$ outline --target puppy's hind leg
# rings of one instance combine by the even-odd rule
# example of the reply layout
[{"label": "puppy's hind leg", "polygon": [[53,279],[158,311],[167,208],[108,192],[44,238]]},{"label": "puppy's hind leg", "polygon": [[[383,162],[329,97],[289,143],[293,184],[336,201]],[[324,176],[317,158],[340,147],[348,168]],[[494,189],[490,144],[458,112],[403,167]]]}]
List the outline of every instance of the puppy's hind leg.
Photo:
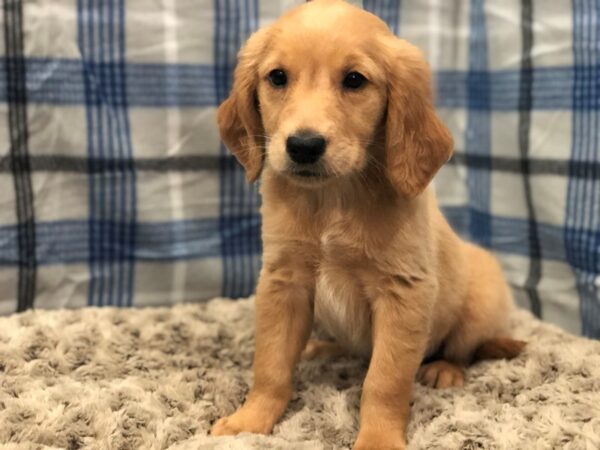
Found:
[{"label": "puppy's hind leg", "polygon": [[477,349],[474,354],[472,362],[475,362],[483,360],[496,359],[512,359],[518,356],[522,352],[526,345],[525,341],[516,340],[509,337],[504,337],[500,336],[484,341]]},{"label": "puppy's hind leg", "polygon": [[477,247],[469,245],[470,279],[467,295],[458,320],[449,334],[444,340],[442,355],[443,360],[424,365],[420,371],[420,381],[427,385],[440,388],[461,386],[464,382],[464,368],[471,363],[486,359],[510,359],[519,355],[525,346],[525,342],[506,337],[509,313],[512,307],[512,295],[496,260],[487,252]]}]

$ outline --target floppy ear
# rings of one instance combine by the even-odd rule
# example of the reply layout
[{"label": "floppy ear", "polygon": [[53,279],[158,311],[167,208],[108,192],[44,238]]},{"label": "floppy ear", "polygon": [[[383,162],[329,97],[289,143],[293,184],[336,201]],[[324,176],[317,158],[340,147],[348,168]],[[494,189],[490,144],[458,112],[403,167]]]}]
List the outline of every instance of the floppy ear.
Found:
[{"label": "floppy ear", "polygon": [[385,128],[386,164],[390,181],[397,191],[409,198],[414,198],[424,190],[441,167],[452,155],[453,141],[449,131],[437,116],[433,104],[431,89],[431,77],[430,70],[421,53],[417,48],[405,41],[392,37],[387,37],[385,44],[387,59],[388,83],[388,101]]},{"label": "floppy ear", "polygon": [[266,46],[266,36],[267,30],[263,29],[253,34],[238,55],[238,62],[234,74],[233,86],[229,96],[220,106],[218,110],[218,123],[222,140],[245,169],[247,180],[252,183],[259,177],[262,170],[264,157],[264,131],[260,115],[257,94],[258,75],[256,65]]}]

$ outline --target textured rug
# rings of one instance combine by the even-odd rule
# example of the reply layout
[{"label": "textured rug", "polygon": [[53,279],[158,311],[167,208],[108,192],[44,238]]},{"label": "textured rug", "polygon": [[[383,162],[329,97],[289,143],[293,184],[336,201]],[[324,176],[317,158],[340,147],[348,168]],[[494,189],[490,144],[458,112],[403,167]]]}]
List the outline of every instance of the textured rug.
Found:
[{"label": "textured rug", "polygon": [[[0,319],[0,448],[181,449],[327,449],[348,448],[356,435],[361,384],[367,363],[349,358],[301,363],[297,372],[296,393],[283,420],[277,425],[272,436],[243,435],[235,437],[215,438],[206,435],[212,423],[221,415],[230,413],[242,402],[250,383],[253,346],[253,301],[216,300],[204,305],[185,305],[167,309],[122,310],[112,309],[91,309],[51,312],[37,311]],[[440,391],[416,387],[409,431],[410,449],[600,449],[600,343],[568,335],[519,311],[514,316],[515,335],[530,342],[525,353],[515,360],[481,363],[469,369],[465,389]]]}]

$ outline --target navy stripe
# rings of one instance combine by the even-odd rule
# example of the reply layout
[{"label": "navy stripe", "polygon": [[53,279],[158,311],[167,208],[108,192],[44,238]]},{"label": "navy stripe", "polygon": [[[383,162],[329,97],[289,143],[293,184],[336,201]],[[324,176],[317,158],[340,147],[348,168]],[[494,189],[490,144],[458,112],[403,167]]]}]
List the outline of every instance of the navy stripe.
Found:
[{"label": "navy stripe", "polygon": [[[134,257],[137,238],[136,234],[137,214],[137,176],[134,166],[133,170],[129,171],[129,210],[126,218],[127,222],[126,233],[126,242],[128,243],[129,255],[127,262],[127,285],[125,301],[128,306],[132,306],[134,301],[135,269],[135,259]],[[120,95],[125,103],[122,111],[125,130],[126,153],[129,158],[134,159],[134,155],[131,136],[131,128],[128,111],[129,107],[128,100],[128,87],[126,71],[127,66],[126,61],[126,33],[125,0],[121,0],[119,4],[120,26],[119,59],[121,79],[120,80]]]},{"label": "navy stripe", "polygon": [[[469,155],[482,155],[487,156],[491,154],[490,117],[488,110],[482,110],[478,105],[489,105],[490,82],[487,76],[481,76],[488,67],[487,54],[487,37],[486,20],[483,0],[471,0],[470,12],[469,65],[470,72],[467,79],[468,87],[467,95],[468,99],[467,125],[465,132],[465,152]],[[490,203],[490,166],[482,169],[468,169],[468,195],[471,207],[482,213],[478,215],[470,215],[471,221],[469,228],[471,238],[482,245],[490,247],[492,234],[491,223],[489,219]]]},{"label": "navy stripe", "polygon": [[[111,243],[115,246],[114,252],[139,262],[188,260],[210,258],[220,258],[222,254],[220,235],[230,243],[231,257],[249,257],[256,258],[260,256],[261,248],[248,246],[245,242],[249,234],[258,234],[260,230],[260,218],[258,214],[253,215],[230,217],[229,228],[222,229],[218,218],[203,219],[173,222],[138,223],[135,227],[136,244],[132,245],[125,241]],[[40,222],[35,225],[37,237],[35,250],[38,255],[38,266],[64,264],[85,264],[89,262],[91,249],[88,244],[90,229],[87,219],[74,221]],[[0,245],[0,266],[11,267],[19,264],[18,225],[0,226],[0,235],[4,237]],[[95,226],[104,229],[111,229],[115,236],[123,226],[129,226],[129,222],[106,222]],[[115,262],[108,253],[104,253],[105,260],[99,260],[99,255],[94,256],[96,261],[107,265]]]},{"label": "navy stripe", "polygon": [[37,271],[34,202],[34,194],[32,189],[29,153],[29,133],[27,113],[26,66],[24,60],[23,3],[19,0],[3,3],[5,52],[10,58],[5,72],[6,78],[5,93],[10,99],[8,106],[8,127],[10,142],[9,158],[15,192],[15,201],[17,225],[15,239],[18,251],[18,268],[17,311],[23,311],[33,307],[36,293],[36,275]]},{"label": "navy stripe", "polygon": [[[118,63],[113,66],[117,69],[104,72],[108,79],[104,81],[109,92],[108,99],[109,99],[108,110],[111,114],[107,118],[108,125],[107,146],[109,158],[123,158],[124,155],[119,140],[123,132],[120,117],[120,107],[115,107],[113,100],[121,97],[117,91],[117,83],[116,76],[119,69]],[[121,306],[123,302],[123,273],[124,269],[120,252],[115,252],[115,246],[108,247],[109,275],[107,280],[109,297],[108,304]],[[123,171],[115,174],[115,180],[109,184],[109,219],[111,223],[116,223],[118,217],[124,217],[124,204],[123,197],[126,193],[127,185],[123,183],[128,171]],[[108,24],[107,39],[102,42],[108,42],[108,51],[102,56],[101,63],[109,61],[119,61],[115,48],[115,33],[114,24],[118,19],[115,15],[115,0],[99,5],[105,18],[102,22]],[[121,225],[117,230],[107,226],[108,242],[115,242],[123,243],[123,221],[119,221]],[[120,193],[121,200],[120,213],[118,215],[117,197]],[[119,180],[121,190],[117,190],[119,186],[115,181]],[[109,263],[116,259],[115,264]],[[123,244],[116,247],[123,248]]]},{"label": "navy stripe", "polygon": [[[491,111],[518,111],[520,107],[520,92],[519,87],[521,75],[524,74],[532,79],[531,110],[571,110],[575,108],[594,108],[598,109],[599,105],[575,105],[570,90],[574,82],[574,77],[577,70],[590,70],[586,67],[532,67],[524,70],[472,70],[468,72],[456,71],[439,71],[435,74],[437,90],[437,106],[445,108],[463,108],[468,107],[475,110]],[[475,94],[480,93],[485,95],[473,95],[469,98],[469,93]]]},{"label": "navy stripe", "polygon": [[[558,176],[582,179],[594,179],[594,175],[600,168],[600,162],[596,161],[581,161],[565,160],[546,158],[534,158],[530,155],[527,169],[529,174],[534,175]],[[449,164],[456,165],[463,165],[473,169],[490,169],[494,172],[501,172],[517,174],[524,174],[524,169],[521,158],[505,156],[481,155],[466,154],[462,152],[455,152]]]},{"label": "navy stripe", "polygon": [[[489,213],[484,213],[467,206],[459,207],[443,207],[443,211],[449,222],[456,231],[466,238],[470,237],[470,223],[475,222],[490,222],[494,233],[488,241],[486,247],[497,252],[530,257],[529,232],[531,224],[528,220],[519,218],[495,216]],[[566,250],[563,237],[565,229],[561,226],[542,223],[536,223],[540,244],[544,249],[544,260],[567,262]],[[572,233],[577,236],[581,235],[588,239],[594,238],[600,234],[600,230],[591,230],[571,229]]]},{"label": "navy stripe", "polygon": [[[215,105],[214,79],[211,75],[215,69],[207,65],[180,65],[127,63],[123,72],[128,82],[127,98],[116,96],[113,100],[117,106],[125,99],[129,105],[140,107],[190,106],[198,107]],[[82,105],[87,103],[85,82],[81,60],[29,57],[24,60],[27,70],[26,84],[29,102],[65,105]],[[118,62],[89,60],[84,62],[90,72],[95,74],[112,73],[116,70],[120,70]],[[5,102],[9,100],[12,94],[5,89],[6,81],[5,72],[7,64],[12,63],[8,57],[0,57],[0,97],[0,101]],[[95,98],[96,104],[101,105],[101,98]],[[173,79],[177,79],[177,83],[173,83]]]},{"label": "navy stripe", "polygon": [[537,287],[541,279],[541,267],[542,250],[537,227],[531,182],[530,178],[531,174],[529,157],[531,116],[532,92],[533,81],[531,77],[533,41],[533,5],[532,0],[522,0],[521,9],[522,54],[519,111],[519,147],[523,177],[525,202],[527,207],[528,221],[530,225],[528,242],[529,248],[529,271],[524,286],[529,299],[532,312],[538,317],[542,317],[542,306]]},{"label": "navy stripe", "polygon": [[[219,169],[220,156],[206,155],[189,155],[158,158],[148,158],[144,157],[116,159],[105,159],[53,154],[51,155],[29,155],[29,164],[31,172],[57,172],[94,173],[128,171],[146,171],[163,173],[170,172],[193,172],[214,171]],[[528,162],[528,171],[529,175],[555,176],[588,179],[595,179],[595,175],[600,169],[600,161],[575,161],[547,158],[534,158],[530,155]],[[505,156],[466,154],[457,150],[448,164],[461,165],[474,169],[482,169],[491,167],[493,172],[502,172],[516,174],[523,174],[524,170],[521,158]],[[12,170],[11,161],[3,158],[0,162],[0,173],[7,173]],[[245,200],[240,200],[240,206],[258,200],[258,196],[252,196]],[[258,203],[253,203],[246,206],[251,210],[256,210]],[[229,158],[233,164],[235,158],[229,154],[224,157]]]},{"label": "navy stripe", "polygon": [[[221,257],[221,238],[230,242],[230,256],[240,255],[260,257],[260,246],[242,245],[249,234],[254,235],[260,232],[260,217],[258,212],[250,215],[230,216],[229,227],[223,230],[220,218],[211,218],[171,222],[137,223],[135,231],[136,239],[135,247],[122,242],[113,244],[119,247],[116,251],[138,261],[171,261]],[[83,219],[70,221],[40,222],[36,223],[36,249],[39,265],[88,263],[90,254],[88,242],[90,230],[88,221]],[[473,220],[489,220],[495,232],[488,248],[498,252],[529,257],[529,222],[525,219],[501,217],[488,214],[487,218],[476,217],[472,220],[471,215],[482,216],[481,212],[467,206],[443,208],[444,213],[455,230],[465,237],[469,235],[469,223]],[[564,238],[564,227],[557,225],[537,223],[540,243],[545,250],[544,260],[568,262]],[[0,234],[3,238],[0,245],[0,266],[14,266],[18,264],[18,244],[16,238],[18,230],[16,225],[0,226]],[[586,241],[597,241],[600,237],[600,229],[586,230],[577,228],[568,230],[572,235]],[[107,223],[96,226],[118,230],[123,223]],[[575,265],[575,270],[585,270],[586,265]]]},{"label": "navy stripe", "polygon": [[[125,100],[129,107],[144,108],[181,107],[213,107],[218,104],[217,85],[223,78],[230,75],[227,68],[220,65],[160,64],[127,63],[124,69],[127,85],[126,97],[118,96],[113,99],[116,105]],[[468,106],[473,109],[500,111],[519,111],[519,86],[522,70],[472,70],[467,71],[439,71],[435,74],[437,90],[437,106],[444,108],[464,108]],[[61,105],[83,105],[92,103],[101,104],[101,98],[87,99],[82,60],[27,57],[24,61],[26,68],[26,85],[28,102]],[[531,110],[600,110],[600,103],[585,101],[586,92],[580,89],[574,92],[575,77],[585,73],[593,74],[599,70],[596,64],[578,62],[575,66],[563,67],[533,67],[529,70],[532,81]],[[6,66],[11,62],[9,57],[0,57],[0,102],[10,102],[12,94],[6,88]],[[115,62],[84,61],[89,73],[113,72]],[[487,100],[476,96],[469,98],[469,89],[472,93],[488,90]]]},{"label": "navy stripe", "polygon": [[[114,265],[110,263],[113,259],[111,252],[115,245],[105,243],[113,243],[112,236],[112,228],[104,225],[114,220],[116,186],[119,182],[117,178],[109,175],[99,177],[102,183],[101,196],[101,210],[100,221],[103,225],[100,246],[100,251],[106,253],[101,256],[101,262],[96,261],[100,265],[103,274],[102,281],[102,291],[103,295],[98,298],[100,306],[113,305],[113,275]],[[99,141],[98,147],[101,156],[110,158],[114,151],[112,147],[113,139],[113,126],[114,116],[111,99],[115,97],[109,81],[114,70],[101,70],[99,74],[100,104],[96,110],[98,114],[98,129],[97,134]],[[98,0],[92,0],[92,7],[97,19],[91,23],[95,26],[90,27],[90,32],[98,31],[99,35],[97,42],[97,54],[94,59],[100,62],[100,67],[108,69],[104,62],[111,59],[110,53],[110,45],[106,45],[112,37],[106,28],[110,26],[111,19],[105,16],[106,5],[110,2],[102,2]]]},{"label": "navy stripe", "polygon": [[[89,305],[132,305],[133,292],[134,262],[131,257],[135,243],[136,195],[135,165],[133,161],[128,113],[125,61],[125,13],[123,1],[116,3],[93,0],[80,0],[78,4],[79,22],[78,37],[82,55],[82,78],[85,83],[85,93],[87,114],[89,191],[90,213],[88,240],[88,259],[91,277],[88,298]],[[69,160],[64,157],[58,160],[46,160],[56,163]],[[71,167],[81,170],[81,165]],[[119,224],[114,227],[107,224]]]},{"label": "navy stripe", "polygon": [[[97,275],[97,292],[90,292],[90,305],[103,306],[105,274],[105,266],[101,263],[105,258],[103,254],[105,226],[104,213],[104,196],[105,188],[104,184],[105,176],[94,175],[91,182],[95,185],[96,197],[94,201],[96,208],[90,209],[91,220],[99,225],[96,227],[97,235],[92,237],[91,256],[91,267],[94,267]],[[97,155],[104,159],[103,151],[102,114],[101,116],[102,103],[105,98],[102,83],[95,80],[101,80],[101,75],[104,71],[104,66],[98,64],[99,71],[94,72],[92,66],[86,64],[88,71],[87,76],[90,80],[91,96],[96,101],[86,101],[87,107],[91,109],[92,121],[88,126],[87,131],[92,137],[93,146],[90,152],[93,156]],[[95,16],[95,9],[94,0],[85,0],[88,20],[85,24],[88,37],[88,45],[81,57],[86,61],[98,61],[99,57],[95,54],[101,47],[100,37],[96,37],[97,24],[98,20]]]},{"label": "navy stripe", "polygon": [[[95,118],[94,124],[88,128],[88,133],[92,133],[96,139],[96,152],[101,158],[105,158],[104,129],[104,122],[106,114],[106,103],[109,98],[103,76],[106,71],[106,66],[101,64],[104,47],[103,24],[98,16],[98,0],[88,0],[88,6],[92,19],[87,23],[90,36],[90,45],[88,49],[89,58],[94,61],[98,61],[100,70],[96,73],[89,74],[98,80],[93,88],[98,101],[94,108]],[[96,250],[94,263],[97,267],[100,275],[97,294],[94,300],[97,306],[105,306],[105,300],[106,282],[109,277],[107,273],[108,267],[105,263],[106,259],[105,251],[108,246],[106,244],[107,224],[106,184],[110,176],[95,175],[99,187],[97,200],[98,208],[94,213],[97,221],[100,225],[98,239],[95,243]]]},{"label": "navy stripe", "polygon": [[[106,284],[111,282],[110,265],[107,261],[107,254],[112,244],[107,239],[108,229],[106,225],[108,221],[107,217],[110,212],[110,208],[107,204],[107,192],[113,185],[112,177],[102,174],[96,176],[99,186],[98,208],[96,212],[100,225],[100,238],[96,245],[99,256],[99,267],[101,276],[99,286],[100,287],[96,301],[97,306],[103,306],[111,303],[105,299],[107,289]],[[95,74],[99,81],[95,87],[98,103],[95,108],[96,118],[95,126],[90,129],[96,136],[98,144],[96,150],[101,158],[107,158],[105,140],[106,134],[104,130],[105,122],[112,119],[108,117],[107,104],[111,96],[103,76],[108,70],[102,70]],[[92,20],[88,25],[89,32],[93,35],[98,32],[99,36],[94,46],[90,46],[89,50],[92,60],[100,62],[100,69],[108,68],[102,64],[105,38],[102,18],[100,12],[101,5],[99,0],[90,0],[89,7],[92,12]]]},{"label": "navy stripe", "polygon": [[[69,172],[93,174],[108,172],[135,171],[168,172],[188,172],[211,171],[218,169],[219,161],[218,156],[204,155],[191,155],[157,158],[134,158],[128,155],[116,158],[93,158],[55,154],[29,155],[29,164],[31,172]],[[12,170],[11,161],[7,159],[0,159],[0,173],[6,173]],[[231,159],[235,158],[230,154]]]},{"label": "navy stripe", "polygon": [[[77,11],[78,19],[77,23],[78,43],[79,50],[82,55],[86,53],[88,37],[85,32],[86,28],[86,23],[89,19],[88,9],[84,3],[86,0],[77,0]],[[90,175],[88,185],[88,200],[90,213],[88,223],[88,248],[92,249],[95,244],[95,221],[92,214],[95,209],[95,177]],[[93,294],[96,290],[98,274],[91,255],[94,253],[90,251],[88,259],[88,266],[90,273],[90,277],[88,289],[88,304],[93,305]],[[87,61],[82,60],[81,64],[82,78],[84,82],[84,96],[86,100],[91,99],[93,91],[91,85],[91,79],[88,72]],[[93,151],[93,143],[92,134],[88,130],[87,135],[87,161],[89,173],[94,173],[95,163],[96,157]],[[86,121],[88,129],[93,121],[93,113],[92,108],[86,106]],[[69,84],[73,84],[72,80]]]}]

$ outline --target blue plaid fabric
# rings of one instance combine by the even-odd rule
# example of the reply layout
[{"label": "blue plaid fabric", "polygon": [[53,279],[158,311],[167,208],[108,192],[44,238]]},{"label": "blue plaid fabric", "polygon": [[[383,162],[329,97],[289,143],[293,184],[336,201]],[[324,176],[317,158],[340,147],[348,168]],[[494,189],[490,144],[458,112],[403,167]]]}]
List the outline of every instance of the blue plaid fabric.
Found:
[{"label": "blue plaid fabric", "polygon": [[[216,296],[240,297],[252,294],[260,266],[260,223],[258,191],[245,183],[243,171],[219,141],[214,114],[217,106],[228,94],[237,51],[254,29],[273,20],[296,0],[160,0],[149,5],[141,0],[5,0],[3,4],[0,66],[0,210],[0,312],[7,313],[32,307],[145,306],[207,299]],[[455,136],[456,154],[435,181],[446,216],[458,232],[496,252],[520,302],[543,318],[589,336],[600,336],[600,115],[600,0],[512,0],[501,2],[489,0],[416,1],[366,0],[355,2],[383,18],[396,33],[422,48],[435,71],[438,111]]]}]

